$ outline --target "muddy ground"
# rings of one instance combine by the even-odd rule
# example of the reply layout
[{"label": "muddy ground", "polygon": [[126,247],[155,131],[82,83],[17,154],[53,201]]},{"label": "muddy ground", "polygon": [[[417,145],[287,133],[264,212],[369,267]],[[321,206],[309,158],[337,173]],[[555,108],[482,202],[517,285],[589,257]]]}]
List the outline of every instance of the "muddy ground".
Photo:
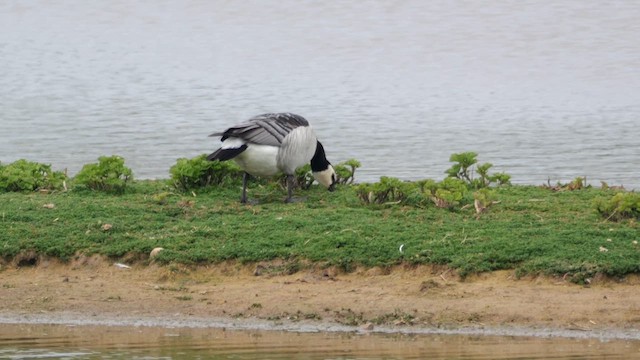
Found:
[{"label": "muddy ground", "polygon": [[330,324],[346,325],[358,331],[368,331],[383,328],[409,331],[413,329],[506,328],[552,329],[601,333],[608,330],[636,331],[640,324],[640,277],[631,276],[621,280],[595,279],[587,286],[571,283],[567,279],[543,277],[516,279],[512,272],[500,271],[461,280],[451,270],[428,267],[401,266],[388,269],[362,269],[347,274],[336,269],[306,269],[288,275],[286,265],[277,263],[245,265],[230,263],[213,266],[188,267],[172,265],[139,264],[126,268],[97,257],[78,259],[69,265],[45,260],[24,266],[5,264],[0,268],[0,316],[11,319],[56,319],[63,315],[90,321],[94,318],[125,319],[167,319],[194,320],[223,319],[278,324],[317,324],[321,328]]}]

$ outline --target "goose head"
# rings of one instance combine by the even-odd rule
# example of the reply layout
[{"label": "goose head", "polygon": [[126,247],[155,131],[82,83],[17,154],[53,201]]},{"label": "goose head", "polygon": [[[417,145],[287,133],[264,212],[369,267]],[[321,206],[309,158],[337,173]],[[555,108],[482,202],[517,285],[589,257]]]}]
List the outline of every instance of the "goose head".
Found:
[{"label": "goose head", "polygon": [[337,181],[337,176],[335,171],[333,167],[326,157],[323,145],[317,140],[316,150],[311,162],[312,173],[316,181],[320,184],[325,187],[330,191],[334,191]]},{"label": "goose head", "polygon": [[332,165],[328,164],[327,168],[325,170],[315,171],[311,171],[316,181],[330,191],[334,191],[337,181],[337,176],[335,171]]}]

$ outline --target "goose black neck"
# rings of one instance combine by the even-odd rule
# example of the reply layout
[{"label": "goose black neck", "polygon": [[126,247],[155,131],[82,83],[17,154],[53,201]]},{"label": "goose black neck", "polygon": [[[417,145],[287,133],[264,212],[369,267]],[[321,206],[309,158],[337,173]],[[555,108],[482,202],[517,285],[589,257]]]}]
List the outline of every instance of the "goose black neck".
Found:
[{"label": "goose black neck", "polygon": [[328,169],[330,162],[326,159],[326,155],[322,144],[318,140],[315,153],[310,163],[312,171],[317,172],[323,171]]}]

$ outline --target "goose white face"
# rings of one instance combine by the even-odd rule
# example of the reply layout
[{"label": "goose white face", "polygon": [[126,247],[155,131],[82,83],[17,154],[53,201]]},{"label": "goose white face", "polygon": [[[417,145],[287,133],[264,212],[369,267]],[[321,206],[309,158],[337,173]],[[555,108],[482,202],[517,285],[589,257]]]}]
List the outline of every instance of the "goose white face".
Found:
[{"label": "goose white face", "polygon": [[337,176],[333,167],[330,164],[327,169],[322,171],[317,172],[313,172],[313,176],[318,183],[325,187],[330,191],[334,190],[337,180]]}]

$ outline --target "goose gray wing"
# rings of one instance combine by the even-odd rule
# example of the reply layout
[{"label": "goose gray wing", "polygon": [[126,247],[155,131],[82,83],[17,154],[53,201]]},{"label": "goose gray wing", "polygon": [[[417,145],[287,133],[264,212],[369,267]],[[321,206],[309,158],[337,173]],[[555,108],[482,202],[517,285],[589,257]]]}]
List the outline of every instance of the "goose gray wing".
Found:
[{"label": "goose gray wing", "polygon": [[256,116],[241,124],[231,127],[223,132],[214,133],[209,136],[221,136],[221,142],[230,137],[234,137],[242,139],[247,142],[264,145],[280,146],[287,135],[294,129],[301,126],[309,126],[308,121],[301,116],[289,113],[269,113]]}]

